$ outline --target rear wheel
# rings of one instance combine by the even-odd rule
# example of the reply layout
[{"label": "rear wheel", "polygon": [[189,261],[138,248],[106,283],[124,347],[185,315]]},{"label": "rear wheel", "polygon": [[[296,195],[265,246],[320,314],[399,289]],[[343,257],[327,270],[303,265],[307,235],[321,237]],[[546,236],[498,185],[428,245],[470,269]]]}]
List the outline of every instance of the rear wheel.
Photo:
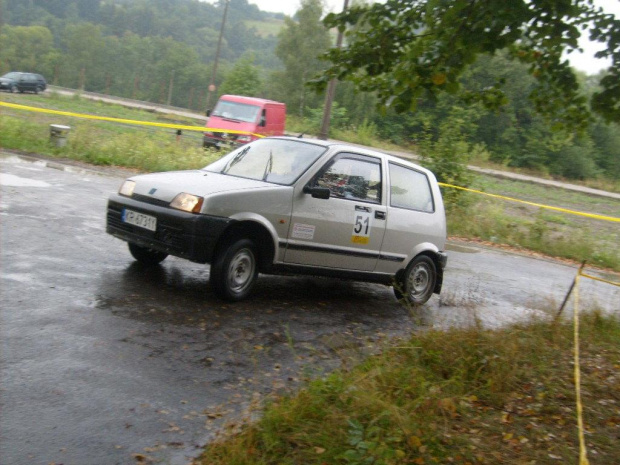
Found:
[{"label": "rear wheel", "polygon": [[394,286],[394,293],[399,300],[403,300],[414,306],[420,306],[426,303],[432,295],[437,281],[437,276],[436,267],[432,259],[425,255],[420,255],[411,262],[402,276],[401,280]]},{"label": "rear wheel", "polygon": [[211,267],[210,276],[210,282],[217,295],[224,299],[231,301],[238,301],[247,297],[252,290],[257,279],[258,273],[258,269],[256,247],[253,241],[246,239],[239,239],[219,251]]},{"label": "rear wheel", "polygon": [[139,262],[144,265],[151,266],[157,265],[165,259],[169,255],[149,248],[142,247],[132,243],[128,243],[128,245],[131,255]]}]

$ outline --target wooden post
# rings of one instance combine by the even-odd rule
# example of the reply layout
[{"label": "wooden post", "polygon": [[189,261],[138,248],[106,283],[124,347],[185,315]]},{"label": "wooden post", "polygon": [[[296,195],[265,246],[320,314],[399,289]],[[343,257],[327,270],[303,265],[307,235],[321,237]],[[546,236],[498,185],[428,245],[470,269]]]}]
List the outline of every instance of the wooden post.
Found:
[{"label": "wooden post", "polygon": [[173,88],[174,78],[175,74],[175,70],[173,70],[171,75],[170,80],[168,92],[167,101],[167,105],[170,106],[171,104],[171,100]]},{"label": "wooden post", "polygon": [[134,84],[132,94],[132,100],[135,100],[137,95],[137,91],[139,86],[139,77],[136,75],[134,79]]},{"label": "wooden post", "polygon": [[165,99],[166,86],[166,82],[164,81],[163,80],[160,84],[159,103],[164,103]]},{"label": "wooden post", "polygon": [[79,90],[84,91],[85,87],[85,74],[86,70],[85,68],[81,68],[79,80],[79,84],[78,86]]},{"label": "wooden post", "polygon": [[[577,279],[576,277],[575,277],[565,297],[563,302],[560,307],[555,317],[557,319],[559,318],[571,295],[575,286]],[[578,270],[577,276],[578,275],[580,275],[584,268],[586,263],[586,260],[584,260]]]},{"label": "wooden post", "polygon": [[193,100],[194,88],[191,88],[189,93],[188,104],[188,109],[190,109],[191,111],[193,104]]}]

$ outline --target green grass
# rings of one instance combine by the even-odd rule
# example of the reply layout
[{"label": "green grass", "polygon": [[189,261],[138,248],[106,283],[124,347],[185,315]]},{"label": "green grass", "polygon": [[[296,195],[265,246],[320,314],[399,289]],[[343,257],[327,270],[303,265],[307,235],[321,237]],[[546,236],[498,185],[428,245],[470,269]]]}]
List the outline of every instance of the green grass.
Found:
[{"label": "green grass", "polygon": [[[177,142],[175,130],[144,127],[40,113],[33,113],[9,109],[2,107],[0,117],[0,148],[14,149],[56,157],[68,158],[98,165],[121,166],[137,169],[143,171],[165,171],[170,170],[200,168],[220,157],[222,153],[202,150],[199,131],[193,134],[186,132]],[[22,99],[19,103],[65,111],[127,119],[161,122],[162,118],[150,112],[133,110],[118,106],[89,101],[84,99],[53,96],[29,98],[26,102]],[[49,124],[61,124],[70,126],[66,147],[58,148],[49,142]]]},{"label": "green grass", "polygon": [[[421,332],[395,344],[348,372],[338,371],[313,382],[296,394],[272,399],[257,422],[248,421],[239,434],[223,436],[209,445],[198,463],[206,465],[359,464],[447,464],[501,463],[514,464],[578,463],[578,452],[573,381],[572,328],[570,324],[550,321],[535,321],[496,331],[473,328]],[[620,386],[616,380],[620,348],[620,320],[591,312],[581,320],[582,393],[588,447],[595,464],[615,464],[620,451],[616,437],[619,423],[617,399],[620,395]]]},{"label": "green grass", "polygon": [[[495,331],[474,328],[422,332],[388,347],[349,372],[340,371],[313,382],[296,395],[273,399],[258,422],[247,422],[241,434],[222,437],[208,448],[200,464],[372,464],[577,463],[578,451],[574,418],[574,398],[572,382],[571,331],[570,325],[539,321]],[[148,172],[202,167],[222,154],[203,151],[198,134],[184,136],[177,142],[173,130],[161,130],[18,111],[0,108],[0,147],[100,164],[131,167]],[[620,270],[618,225],[586,219],[466,194],[448,210],[449,234],[540,251]],[[620,324],[618,320],[592,313],[582,321],[583,388],[588,447],[596,453],[596,464],[615,464],[620,453],[617,438],[620,414],[617,403],[620,396],[617,373],[620,356]],[[487,191],[572,209],[620,216],[620,202],[525,183],[480,176],[473,186]],[[78,98],[64,98],[54,95],[19,99],[19,103],[74,112],[152,121],[161,120],[162,116]],[[72,127],[66,148],[58,148],[49,143],[49,127],[54,122]],[[361,128],[364,143],[380,146],[381,142],[375,140],[372,126]],[[346,132],[337,134],[343,139],[354,134]]]},{"label": "green grass", "polygon": [[[547,255],[581,261],[586,260],[593,265],[620,271],[620,230],[617,223],[571,215],[496,199],[485,198],[476,194],[464,193],[457,204],[448,206],[448,232],[451,237],[473,238],[497,244],[502,244],[543,253]],[[472,187],[487,192],[566,209],[620,218],[620,202],[614,199],[605,198],[517,181],[513,181],[481,176],[476,178]]]},{"label": "green grass", "polygon": [[[152,111],[140,110],[109,103],[82,98],[78,95],[71,97],[64,96],[52,91],[44,94],[37,95],[23,94],[8,94],[4,93],[0,94],[0,100],[5,102],[40,108],[84,114],[136,120],[140,121],[163,122],[174,122],[178,124],[201,126],[196,120],[176,115],[157,113]],[[0,108],[1,113],[7,113],[12,111],[4,107]]]},{"label": "green grass", "polygon": [[258,35],[262,37],[277,36],[282,28],[284,27],[284,21],[275,19],[272,19],[267,21],[258,21],[254,20],[250,21],[244,21],[244,23],[248,29],[256,29]]}]

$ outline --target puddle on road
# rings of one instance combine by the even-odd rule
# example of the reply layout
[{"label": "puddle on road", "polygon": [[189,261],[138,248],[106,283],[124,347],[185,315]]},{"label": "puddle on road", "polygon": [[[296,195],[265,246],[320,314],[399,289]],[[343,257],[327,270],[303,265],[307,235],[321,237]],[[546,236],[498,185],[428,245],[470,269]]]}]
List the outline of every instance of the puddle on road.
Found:
[{"label": "puddle on road", "polygon": [[0,185],[4,186],[13,187],[50,187],[51,185],[45,182],[21,177],[12,174],[0,173]]}]

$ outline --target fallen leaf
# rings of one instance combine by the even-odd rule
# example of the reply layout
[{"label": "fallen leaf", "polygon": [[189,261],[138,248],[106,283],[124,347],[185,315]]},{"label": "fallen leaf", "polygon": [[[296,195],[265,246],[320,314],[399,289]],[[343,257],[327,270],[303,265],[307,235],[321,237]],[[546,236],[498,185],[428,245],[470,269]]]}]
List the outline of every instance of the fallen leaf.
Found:
[{"label": "fallen leaf", "polygon": [[408,444],[412,447],[418,448],[422,446],[422,443],[420,438],[416,436],[410,436],[408,439]]}]

